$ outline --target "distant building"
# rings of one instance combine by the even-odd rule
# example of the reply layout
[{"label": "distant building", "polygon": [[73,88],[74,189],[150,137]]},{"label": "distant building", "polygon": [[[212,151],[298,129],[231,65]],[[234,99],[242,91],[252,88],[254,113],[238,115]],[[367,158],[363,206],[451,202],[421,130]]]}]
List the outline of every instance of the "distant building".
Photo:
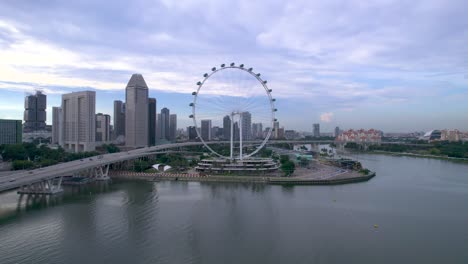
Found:
[{"label": "distant building", "polygon": [[46,95],[39,91],[38,91],[33,95],[29,95],[25,97],[24,126],[24,132],[32,132],[37,131],[46,130],[46,117],[47,99]]},{"label": "distant building", "polygon": [[161,120],[161,114],[157,114],[156,123],[157,124],[156,127],[156,142],[161,140],[161,125],[162,127]]},{"label": "distant building", "polygon": [[0,145],[5,144],[18,144],[22,143],[22,120],[14,120],[0,119]]},{"label": "distant building", "polygon": [[176,114],[172,114],[169,116],[169,120],[170,136],[170,140],[173,141],[175,140],[177,135],[176,136],[177,128],[177,116]]},{"label": "distant building", "polygon": [[108,142],[111,140],[110,135],[110,115],[99,113],[97,114],[96,115],[96,134],[95,138],[96,142]]},{"label": "distant building", "polygon": [[125,124],[125,145],[134,148],[140,147],[144,147],[148,145],[148,87],[142,75],[140,74],[133,74],[130,79],[126,87]]},{"label": "distant building", "polygon": [[298,138],[299,136],[299,134],[294,130],[285,130],[284,133],[284,138],[289,140],[293,140]]},{"label": "distant building", "polygon": [[217,126],[213,126],[212,129],[211,133],[212,137],[212,139],[218,139],[219,133],[219,132],[221,129]]},{"label": "distant building", "polygon": [[449,130],[445,129],[441,131],[441,136],[440,140],[454,142],[461,141],[463,137],[463,133],[456,129],[454,130]]},{"label": "distant building", "polygon": [[442,135],[442,131],[438,130],[432,130],[427,132],[419,139],[430,141],[428,142],[435,141],[439,141],[441,139]]},{"label": "distant building", "polygon": [[335,126],[334,135],[335,137],[339,136],[341,132],[340,128],[337,126],[336,128]]},{"label": "distant building", "polygon": [[273,130],[272,138],[275,139],[279,139],[279,122],[277,121],[275,121],[273,125],[274,125]]},{"label": "distant building", "polygon": [[259,139],[263,138],[263,128],[262,123],[253,123],[252,126],[252,139]]},{"label": "distant building", "polygon": [[278,138],[276,139],[284,139],[285,137],[285,132],[284,127],[282,127],[278,129]]},{"label": "distant building", "polygon": [[231,132],[231,119],[229,115],[226,115],[223,119],[223,134],[224,140],[230,140]]},{"label": "distant building", "polygon": [[243,140],[251,140],[252,138],[251,121],[252,117],[250,112],[243,112],[241,116],[242,120],[242,134]]},{"label": "distant building", "polygon": [[120,136],[125,136],[125,103],[119,100],[115,100],[117,101],[114,101],[114,113],[113,118],[114,134],[114,138],[118,138]]},{"label": "distant building", "polygon": [[316,123],[314,124],[313,125],[313,137],[317,137],[316,138],[320,137],[320,124]]},{"label": "distant building", "polygon": [[161,118],[160,131],[161,139],[169,141],[171,140],[170,135],[170,110],[167,108],[162,108],[161,111],[161,115],[160,113]]},{"label": "distant building", "polygon": [[201,120],[201,138],[202,136],[203,140],[208,141],[212,140],[211,131],[212,127],[212,123],[211,120]]},{"label": "distant building", "polygon": [[52,138],[51,143],[53,144],[62,145],[62,109],[59,107],[53,107],[52,110]]},{"label": "distant building", "polygon": [[148,145],[153,147],[156,143],[156,128],[157,126],[156,121],[157,123],[156,112],[157,102],[155,98],[149,98],[148,101]]},{"label": "distant building", "polygon": [[381,132],[378,130],[373,129],[367,130],[362,129],[356,130],[349,129],[351,130],[344,131],[337,137],[335,138],[335,142],[340,143],[346,143],[350,142],[359,143],[366,143],[377,144],[381,143],[381,137],[382,139]]},{"label": "distant building", "polygon": [[95,142],[96,128],[95,119],[96,93],[93,91],[84,91],[82,92],[75,92],[62,95],[62,132],[63,140],[62,145],[65,150],[74,152],[93,151],[95,150]]},{"label": "distant building", "polygon": [[235,141],[239,141],[240,137],[240,131],[238,122],[236,122],[238,121],[234,122],[233,127],[233,140]]},{"label": "distant building", "polygon": [[439,130],[432,130],[427,132],[419,139],[424,140],[426,140],[430,142],[434,141],[438,141],[441,140],[442,134],[443,133]]},{"label": "distant building", "polygon": [[195,126],[190,126],[188,127],[187,128],[188,139],[191,141],[192,141],[196,140],[198,136],[197,133]]}]

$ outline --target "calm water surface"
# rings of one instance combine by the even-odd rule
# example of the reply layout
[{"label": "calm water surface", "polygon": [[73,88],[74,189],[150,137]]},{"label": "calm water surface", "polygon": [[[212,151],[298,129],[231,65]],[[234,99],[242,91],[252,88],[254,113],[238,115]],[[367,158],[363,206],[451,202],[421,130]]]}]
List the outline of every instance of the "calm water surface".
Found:
[{"label": "calm water surface", "polygon": [[183,183],[177,182],[115,182],[110,185],[101,185],[71,190],[61,197],[43,200],[24,197],[18,205],[18,196],[15,192],[0,194],[0,263],[261,263],[468,263],[468,165],[438,160],[378,155],[361,155],[357,158],[367,167],[378,173],[370,182],[337,186],[301,186],[291,187],[260,185]]}]

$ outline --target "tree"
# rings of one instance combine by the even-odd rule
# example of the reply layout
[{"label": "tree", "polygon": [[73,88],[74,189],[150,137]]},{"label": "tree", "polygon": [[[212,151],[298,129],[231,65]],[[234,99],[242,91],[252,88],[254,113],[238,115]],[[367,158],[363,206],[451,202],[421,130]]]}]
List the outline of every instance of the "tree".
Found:
[{"label": "tree", "polygon": [[108,144],[104,145],[105,149],[106,149],[107,153],[115,153],[120,152],[120,150],[116,145],[112,144],[110,144],[106,145]]},{"label": "tree", "polygon": [[23,160],[27,159],[27,155],[25,147],[21,144],[12,144],[10,145],[6,145],[4,146],[2,154],[3,160],[7,160],[11,161],[18,160]]},{"label": "tree", "polygon": [[295,163],[289,160],[282,163],[282,164],[280,168],[285,174],[285,176],[289,176],[294,172],[295,168]]},{"label": "tree", "polygon": [[280,155],[280,163],[282,164],[290,160],[289,155]]},{"label": "tree", "polygon": [[27,160],[14,160],[12,164],[13,170],[20,170],[32,168],[34,165],[35,164],[31,161]]},{"label": "tree", "polygon": [[150,167],[150,164],[148,162],[141,160],[138,160],[134,161],[134,171],[139,172],[140,172],[144,171]]}]

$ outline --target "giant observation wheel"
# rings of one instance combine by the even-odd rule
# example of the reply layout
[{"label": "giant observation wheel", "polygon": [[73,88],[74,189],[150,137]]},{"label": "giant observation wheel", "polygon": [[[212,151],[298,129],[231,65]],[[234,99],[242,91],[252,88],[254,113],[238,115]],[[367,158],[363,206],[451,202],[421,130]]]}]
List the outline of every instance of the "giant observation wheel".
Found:
[{"label": "giant observation wheel", "polygon": [[[240,160],[251,157],[260,151],[271,137],[275,127],[275,111],[275,100],[272,96],[272,90],[268,88],[267,81],[262,79],[260,73],[255,73],[252,68],[246,68],[243,64],[237,65],[233,63],[227,65],[222,63],[219,68],[213,67],[210,73],[205,73],[202,80],[197,83],[197,89],[193,94],[193,102],[189,104],[193,111],[190,116],[193,120],[194,128],[197,136],[207,149],[220,158],[232,160]],[[214,140],[229,142],[230,149],[228,153],[215,150],[206,143]]]}]

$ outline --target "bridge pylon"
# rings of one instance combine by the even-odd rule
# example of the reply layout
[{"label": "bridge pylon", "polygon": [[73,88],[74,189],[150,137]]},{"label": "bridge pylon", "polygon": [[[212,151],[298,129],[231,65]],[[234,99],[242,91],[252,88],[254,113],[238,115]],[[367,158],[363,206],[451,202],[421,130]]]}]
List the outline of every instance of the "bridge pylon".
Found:
[{"label": "bridge pylon", "polygon": [[17,193],[20,194],[31,194],[50,195],[59,193],[63,192],[62,183],[62,178],[64,177],[57,177],[59,178],[51,179],[46,179],[42,181],[33,183],[28,185],[21,186]]},{"label": "bridge pylon", "polygon": [[98,181],[105,181],[110,179],[110,177],[108,175],[110,164],[106,164],[108,165],[105,165],[93,168],[91,177]]}]

